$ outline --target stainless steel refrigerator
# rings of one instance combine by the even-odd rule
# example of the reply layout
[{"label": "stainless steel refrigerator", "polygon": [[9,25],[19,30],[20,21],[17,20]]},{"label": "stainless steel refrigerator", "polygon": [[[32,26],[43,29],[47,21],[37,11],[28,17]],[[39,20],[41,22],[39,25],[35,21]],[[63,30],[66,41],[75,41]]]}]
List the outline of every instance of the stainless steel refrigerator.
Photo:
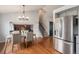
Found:
[{"label": "stainless steel refrigerator", "polygon": [[55,24],[54,29],[54,45],[56,46],[54,46],[56,50],[62,53],[66,54],[70,54],[79,53],[79,39],[78,30],[79,26],[78,22],[79,24],[78,17],[77,15],[73,16],[68,16],[57,18],[54,24]]}]

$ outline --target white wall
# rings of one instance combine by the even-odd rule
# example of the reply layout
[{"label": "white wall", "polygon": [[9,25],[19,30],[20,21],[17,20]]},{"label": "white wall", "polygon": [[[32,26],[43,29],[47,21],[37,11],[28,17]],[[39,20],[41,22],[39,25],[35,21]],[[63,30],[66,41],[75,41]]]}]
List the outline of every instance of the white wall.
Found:
[{"label": "white wall", "polygon": [[50,21],[53,22],[53,18],[51,18],[52,13],[51,15],[51,13],[48,13],[44,15],[43,24],[44,22],[45,28],[46,30],[48,35],[49,35],[49,31],[50,27],[49,29],[49,23]]},{"label": "white wall", "polygon": [[3,42],[5,40],[2,38],[3,36],[2,33],[3,35],[2,30],[3,30],[2,27],[2,15],[0,13],[0,42]]},{"label": "white wall", "polygon": [[[0,40],[1,38],[1,28],[0,29]],[[0,16],[0,22],[1,22],[1,14]],[[1,27],[1,23],[0,23],[0,27]]]},{"label": "white wall", "polygon": [[[7,36],[9,35],[10,27],[10,26],[9,22],[12,21],[16,21],[18,16],[21,14],[15,13],[7,13],[5,14],[1,14],[0,18],[1,16],[0,21],[0,26],[1,24],[0,29],[1,27],[0,31],[1,30],[0,34],[1,33],[0,35],[2,40]],[[33,24],[33,29],[34,33],[38,36],[36,37],[41,37],[41,35],[39,31],[39,27],[38,23],[39,25],[38,21],[39,23],[38,13],[36,12],[27,12],[26,15],[27,16],[30,18],[28,22],[32,24]]]}]

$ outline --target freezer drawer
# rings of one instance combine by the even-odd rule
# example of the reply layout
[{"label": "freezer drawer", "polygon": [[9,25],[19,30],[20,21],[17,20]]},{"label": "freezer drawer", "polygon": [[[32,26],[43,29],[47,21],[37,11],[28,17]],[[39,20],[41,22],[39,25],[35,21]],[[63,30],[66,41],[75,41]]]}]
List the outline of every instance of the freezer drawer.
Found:
[{"label": "freezer drawer", "polygon": [[63,53],[66,54],[73,54],[74,52],[73,44],[74,45],[73,43],[65,42],[64,40],[64,42],[63,46],[64,44],[63,49]]},{"label": "freezer drawer", "polygon": [[76,36],[76,44],[79,44],[79,36]]},{"label": "freezer drawer", "polygon": [[79,54],[79,44],[76,44],[76,54]]}]

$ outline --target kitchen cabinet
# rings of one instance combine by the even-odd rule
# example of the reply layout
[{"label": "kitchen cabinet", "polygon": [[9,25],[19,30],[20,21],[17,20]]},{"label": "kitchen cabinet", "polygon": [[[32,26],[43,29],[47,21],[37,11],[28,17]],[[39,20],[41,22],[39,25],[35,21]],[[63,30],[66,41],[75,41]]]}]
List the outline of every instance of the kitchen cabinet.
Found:
[{"label": "kitchen cabinet", "polygon": [[57,51],[58,47],[58,42],[57,38],[54,38],[54,44],[55,42],[54,47]]},{"label": "kitchen cabinet", "polygon": [[55,37],[53,43],[54,41],[54,48],[58,51],[62,53],[63,53],[63,40],[56,38]]},{"label": "kitchen cabinet", "polygon": [[62,53],[63,53],[63,40],[57,39],[58,41],[58,46],[57,50]]}]

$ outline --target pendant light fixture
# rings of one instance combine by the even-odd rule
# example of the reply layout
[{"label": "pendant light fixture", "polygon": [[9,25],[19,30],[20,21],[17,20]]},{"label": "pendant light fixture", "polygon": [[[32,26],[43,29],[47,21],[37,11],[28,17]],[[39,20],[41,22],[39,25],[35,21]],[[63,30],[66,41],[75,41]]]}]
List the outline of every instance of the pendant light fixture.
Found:
[{"label": "pendant light fixture", "polygon": [[22,5],[23,10],[22,11],[22,16],[17,17],[20,19],[18,20],[28,20],[29,18],[30,17],[26,17],[25,12],[26,12],[25,9],[25,5]]}]

